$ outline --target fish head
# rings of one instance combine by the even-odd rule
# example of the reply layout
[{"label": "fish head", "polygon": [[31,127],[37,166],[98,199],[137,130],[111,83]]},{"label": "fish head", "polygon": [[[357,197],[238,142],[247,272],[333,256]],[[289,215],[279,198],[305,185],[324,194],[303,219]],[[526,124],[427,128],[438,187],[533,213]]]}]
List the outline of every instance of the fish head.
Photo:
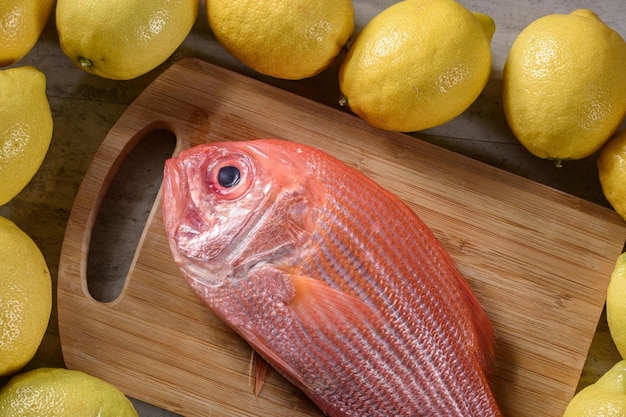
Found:
[{"label": "fish head", "polygon": [[273,146],[274,142],[252,141],[202,144],[180,152],[178,156],[166,161],[163,182],[163,211],[165,227],[175,261],[187,277],[204,285],[219,286],[229,279],[239,279],[255,264],[291,254],[307,240],[313,226],[319,189],[307,175],[305,164],[297,152],[289,152],[290,147]]}]

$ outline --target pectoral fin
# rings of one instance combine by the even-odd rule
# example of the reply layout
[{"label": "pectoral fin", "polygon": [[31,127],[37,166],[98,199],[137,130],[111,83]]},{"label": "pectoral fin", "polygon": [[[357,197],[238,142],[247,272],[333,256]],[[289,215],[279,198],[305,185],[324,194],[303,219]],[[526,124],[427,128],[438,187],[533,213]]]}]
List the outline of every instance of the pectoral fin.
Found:
[{"label": "pectoral fin", "polygon": [[325,328],[332,331],[348,326],[374,325],[378,319],[378,315],[374,308],[367,304],[362,300],[353,295],[332,287],[324,281],[300,275],[290,275],[295,291],[295,297],[289,306],[303,321],[319,328]]},{"label": "pectoral fin", "polygon": [[[257,272],[256,276],[264,280],[282,281],[292,285],[292,297],[284,304],[287,309],[314,340],[318,336],[329,343],[349,343],[350,337],[360,332],[367,332],[381,324],[376,310],[362,300],[355,296],[330,286],[324,281],[305,276],[293,274],[268,266]],[[267,373],[270,368],[259,355],[266,359],[271,365],[281,372],[291,376],[305,386],[307,381],[298,365],[288,362],[271,346],[271,342],[261,335],[254,332],[243,332],[247,340],[258,353],[254,355],[250,370],[251,377],[255,379],[255,395],[259,394]]]}]

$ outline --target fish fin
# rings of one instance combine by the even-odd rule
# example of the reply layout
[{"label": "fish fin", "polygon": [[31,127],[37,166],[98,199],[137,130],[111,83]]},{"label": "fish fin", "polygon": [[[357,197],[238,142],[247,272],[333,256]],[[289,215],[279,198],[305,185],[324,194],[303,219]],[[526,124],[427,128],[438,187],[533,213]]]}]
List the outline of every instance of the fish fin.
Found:
[{"label": "fish fin", "polygon": [[492,324],[481,305],[475,297],[473,297],[475,302],[470,303],[479,340],[480,348],[479,360],[486,376],[490,378],[492,374],[492,370],[496,359],[495,350],[495,331]]},{"label": "fish fin", "polygon": [[473,321],[478,337],[478,359],[486,376],[491,377],[493,365],[495,362],[495,330],[490,320],[479,301],[471,290],[467,283],[463,288],[464,294],[468,302],[472,316]]},{"label": "fish fin", "polygon": [[[317,332],[329,338],[342,338],[349,331],[355,331],[355,328],[363,328],[367,331],[380,323],[375,309],[356,297],[333,288],[323,281],[305,276],[280,272],[293,286],[293,296],[286,306],[302,324],[313,332]],[[263,336],[253,332],[242,331],[243,336],[258,354],[274,368],[294,383],[307,390],[312,390],[304,376],[299,369],[291,364],[278,354]],[[254,372],[258,378],[257,365],[251,364],[250,373]],[[257,379],[255,384],[259,384],[262,379]]]},{"label": "fish fin", "polygon": [[346,324],[354,325],[360,323],[371,327],[377,320],[378,315],[375,309],[357,297],[332,287],[322,280],[300,275],[289,275],[295,290],[295,296],[289,307],[305,322],[313,323],[317,327],[329,330],[336,330]]},{"label": "fish fin", "polygon": [[[254,375],[254,393],[258,396],[265,382],[265,378],[269,375],[269,371],[273,367],[281,373],[285,373],[296,380],[294,381],[300,381],[301,385],[306,386],[300,373],[293,367],[276,353],[272,347],[268,344],[266,340],[253,332],[248,333],[244,333],[246,339],[253,349],[253,355],[252,360],[257,360],[256,364],[251,361],[249,372],[250,380]],[[264,365],[257,361],[260,359],[267,364],[267,372],[263,375],[264,371],[263,369]]]},{"label": "fish fin", "polygon": [[457,281],[458,287],[465,302],[468,307],[477,336],[478,345],[474,351],[485,375],[489,378],[492,373],[493,364],[495,363],[495,331],[493,325],[475,294],[472,290],[464,276],[457,269],[452,260],[449,261],[453,263],[453,267],[456,272],[454,275]]},{"label": "fish fin", "polygon": [[268,377],[272,370],[271,366],[259,353],[252,349],[250,364],[249,377],[250,382],[254,381],[254,395],[258,397],[267,377]]},{"label": "fish fin", "polygon": [[[380,322],[377,318],[376,310],[358,298],[352,295],[330,287],[325,281],[291,273],[268,266],[269,270],[264,268],[263,279],[267,281],[272,274],[276,274],[292,285],[292,296],[285,300],[285,306],[302,326],[319,335],[323,335],[330,339],[336,339],[343,338],[347,332],[357,332],[356,328],[370,329]],[[239,329],[240,333],[248,342],[257,353],[275,369],[294,383],[307,390],[312,390],[301,370],[296,364],[292,364],[278,353],[271,344],[262,334],[244,329]],[[256,364],[251,364],[249,372],[250,380],[255,376],[255,392],[261,389],[263,380],[263,369]]]}]

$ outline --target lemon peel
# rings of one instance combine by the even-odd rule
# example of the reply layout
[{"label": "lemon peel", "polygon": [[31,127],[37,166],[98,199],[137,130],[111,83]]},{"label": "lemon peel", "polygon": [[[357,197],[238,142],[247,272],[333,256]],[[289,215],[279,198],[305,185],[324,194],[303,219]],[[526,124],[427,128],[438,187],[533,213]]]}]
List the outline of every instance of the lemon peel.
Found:
[{"label": "lemon peel", "polygon": [[339,81],[342,98],[340,104],[347,105],[355,113],[371,125],[387,130],[404,131],[417,131],[440,125],[459,115],[473,103],[485,87],[491,72],[491,58],[490,41],[496,23],[485,15],[475,15],[453,0],[430,1],[426,0],[405,0],[394,4],[381,12],[368,23],[352,44],[340,68]]},{"label": "lemon peel", "polygon": [[[599,178],[603,192],[608,201],[614,209],[622,218],[626,220],[626,129],[617,134],[606,143],[598,156],[597,163]],[[626,315],[626,308],[624,312]]]},{"label": "lemon peel", "polygon": [[0,417],[38,417],[43,416],[68,417],[84,416],[101,417],[138,417],[137,413],[129,399],[116,387],[101,379],[81,371],[58,368],[40,368],[14,376],[0,391]]},{"label": "lemon peel", "polygon": [[0,205],[5,204],[18,194],[31,180],[41,165],[50,146],[53,130],[53,119],[45,88],[46,84],[45,74],[33,67],[25,66],[0,70]]},{"label": "lemon peel", "polygon": [[351,0],[284,0],[271,2],[252,0],[212,0],[206,2],[206,12],[209,24],[216,38],[229,53],[247,66],[260,73],[277,78],[295,80],[311,77],[323,71],[331,65],[354,31],[354,7]]},{"label": "lemon peel", "polygon": [[580,159],[593,154],[613,135],[626,114],[626,44],[619,34],[604,23],[589,9],[580,9],[568,14],[551,14],[537,19],[524,28],[515,40],[509,52],[503,71],[503,106],[508,123],[515,136],[524,147],[537,157],[554,160],[558,167],[562,161]]},{"label": "lemon peel", "polygon": [[562,417],[593,417],[597,416],[608,417],[621,417],[626,415],[626,360],[622,360],[616,364],[610,369],[595,383],[579,391],[569,403]]},{"label": "lemon peel", "polygon": [[128,80],[144,75],[166,61],[182,43],[191,30],[199,12],[200,0],[152,0],[148,2],[140,0],[110,1],[87,0],[78,2],[71,0],[57,0],[56,13],[56,24],[60,46],[64,53],[76,66],[89,73],[105,78],[120,80]]},{"label": "lemon peel", "polygon": [[52,287],[50,275],[46,262],[40,250],[28,235],[10,220],[0,216],[0,376],[12,374],[20,369],[34,357],[46,331],[52,308]]},{"label": "lemon peel", "polygon": [[20,60],[31,51],[39,38],[51,14],[54,4],[54,0],[25,0],[21,1],[0,1],[0,46],[0,66],[5,66],[13,64]]},{"label": "lemon peel", "polygon": [[611,336],[622,358],[626,360],[626,253],[622,253],[617,259],[607,290],[606,308],[607,320]]}]

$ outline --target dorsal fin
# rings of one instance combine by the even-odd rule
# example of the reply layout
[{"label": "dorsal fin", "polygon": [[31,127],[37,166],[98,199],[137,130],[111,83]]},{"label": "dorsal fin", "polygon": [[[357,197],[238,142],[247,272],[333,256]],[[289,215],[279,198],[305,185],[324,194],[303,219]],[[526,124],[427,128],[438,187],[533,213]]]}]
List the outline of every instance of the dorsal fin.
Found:
[{"label": "dorsal fin", "polygon": [[491,375],[493,365],[495,362],[495,330],[490,320],[475,294],[471,289],[468,282],[458,269],[443,247],[439,247],[445,257],[452,265],[453,275],[457,285],[460,290],[463,300],[468,307],[471,319],[476,332],[478,345],[474,352],[482,368],[485,375],[489,378]]}]

